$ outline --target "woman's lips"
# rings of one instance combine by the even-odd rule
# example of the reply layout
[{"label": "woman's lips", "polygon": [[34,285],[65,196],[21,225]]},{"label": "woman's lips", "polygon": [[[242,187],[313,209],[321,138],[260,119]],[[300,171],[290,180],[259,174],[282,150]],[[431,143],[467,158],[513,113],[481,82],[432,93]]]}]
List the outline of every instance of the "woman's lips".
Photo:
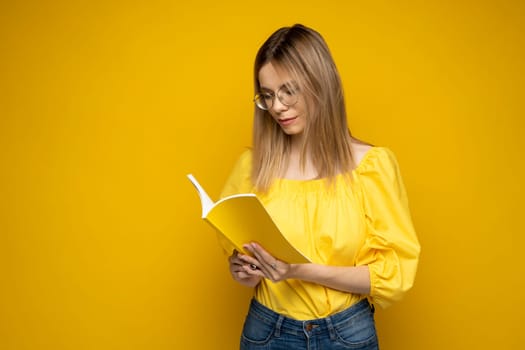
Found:
[{"label": "woman's lips", "polygon": [[293,117],[291,118],[287,118],[279,119],[278,121],[281,126],[287,126],[293,123],[297,118],[298,117]]}]

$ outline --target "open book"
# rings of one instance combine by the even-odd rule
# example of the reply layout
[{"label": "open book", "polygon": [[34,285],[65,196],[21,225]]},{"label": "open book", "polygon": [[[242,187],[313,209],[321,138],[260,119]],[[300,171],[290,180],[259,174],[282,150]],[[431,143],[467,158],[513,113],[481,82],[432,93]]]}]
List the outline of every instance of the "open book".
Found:
[{"label": "open book", "polygon": [[247,255],[243,245],[247,243],[257,242],[278,260],[290,263],[306,263],[310,261],[290,244],[280,231],[260,201],[255,194],[238,194],[224,198],[214,203],[203,188],[190,173],[187,176],[197,190],[201,200],[202,212],[202,218],[218,231],[224,249],[231,254],[234,249]]}]

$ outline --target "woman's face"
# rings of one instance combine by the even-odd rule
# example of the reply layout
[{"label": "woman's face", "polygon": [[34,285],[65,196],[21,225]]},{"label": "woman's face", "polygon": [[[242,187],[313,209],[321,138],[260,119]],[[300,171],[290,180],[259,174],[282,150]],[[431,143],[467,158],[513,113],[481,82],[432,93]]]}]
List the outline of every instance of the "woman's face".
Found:
[{"label": "woman's face", "polygon": [[[306,126],[306,111],[304,99],[301,93],[292,88],[297,85],[288,73],[280,69],[276,69],[271,62],[262,66],[258,75],[260,86],[260,92],[269,96],[273,96],[273,100],[269,97],[271,105],[268,111],[273,118],[281,127],[286,134],[293,136],[301,136]],[[295,94],[297,98],[295,104],[291,105],[286,105],[287,95]],[[280,100],[277,96],[278,94],[283,97]]]}]

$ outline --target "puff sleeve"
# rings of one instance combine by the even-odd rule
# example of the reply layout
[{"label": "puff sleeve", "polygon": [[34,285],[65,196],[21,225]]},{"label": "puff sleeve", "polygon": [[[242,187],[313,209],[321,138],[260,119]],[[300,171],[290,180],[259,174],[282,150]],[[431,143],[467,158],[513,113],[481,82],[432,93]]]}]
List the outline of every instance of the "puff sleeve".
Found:
[{"label": "puff sleeve", "polygon": [[420,250],[420,246],[411,219],[406,192],[395,156],[388,148],[378,148],[378,152],[372,157],[366,157],[356,173],[355,180],[360,184],[367,229],[365,241],[356,258],[356,265],[368,265],[370,273],[370,280],[371,284],[370,295],[372,302],[384,308],[401,298],[413,285],[417,268]]},{"label": "puff sleeve", "polygon": [[220,195],[220,198],[223,198],[232,195],[243,193],[249,193],[253,191],[253,187],[251,183],[252,149],[246,149],[239,157],[234,166],[228,177]]}]

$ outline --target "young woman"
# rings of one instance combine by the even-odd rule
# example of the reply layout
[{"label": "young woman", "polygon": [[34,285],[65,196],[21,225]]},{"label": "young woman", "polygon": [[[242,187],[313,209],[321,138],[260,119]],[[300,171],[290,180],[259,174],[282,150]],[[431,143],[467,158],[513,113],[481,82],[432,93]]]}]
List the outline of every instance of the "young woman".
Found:
[{"label": "young woman", "polygon": [[384,307],[400,298],[414,283],[420,247],[411,221],[406,194],[395,157],[388,148],[371,146],[352,137],[348,127],[342,86],[339,75],[326,43],[319,33],[302,25],[280,28],[271,35],[258,51],[254,67],[255,89],[255,110],[253,136],[253,148],[244,152],[236,164],[224,188],[222,196],[246,192],[256,193],[288,240],[312,261],[307,264],[292,264],[278,260],[261,246],[253,242],[247,242],[244,248],[251,254],[246,255],[235,252],[229,259],[230,272],[237,282],[255,289],[241,337],[241,349],[377,349],[378,345],[373,314],[375,304]]}]

